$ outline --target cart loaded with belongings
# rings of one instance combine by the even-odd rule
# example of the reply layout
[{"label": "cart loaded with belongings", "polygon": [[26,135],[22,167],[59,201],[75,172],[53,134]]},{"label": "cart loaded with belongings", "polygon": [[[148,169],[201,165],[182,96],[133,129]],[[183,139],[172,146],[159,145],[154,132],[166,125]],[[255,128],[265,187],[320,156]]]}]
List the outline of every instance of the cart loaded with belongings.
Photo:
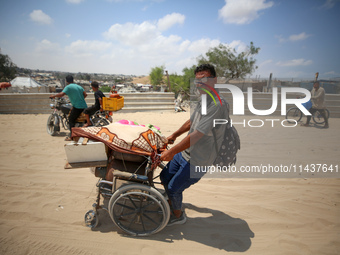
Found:
[{"label": "cart loaded with belongings", "polygon": [[[65,145],[65,149],[68,161],[65,168],[92,167],[96,177],[100,177],[97,184],[98,192],[96,202],[91,210],[85,213],[85,224],[92,229],[96,227],[99,221],[98,210],[103,209],[108,212],[112,220],[116,226],[128,234],[138,236],[145,236],[159,232],[167,225],[170,217],[170,209],[164,191],[156,186],[155,177],[154,175],[155,169],[159,166],[164,168],[164,164],[160,160],[160,153],[167,147],[167,139],[155,128],[151,125],[146,127],[138,125],[126,125],[118,123],[113,123],[107,126],[99,127],[72,128],[72,138],[76,141]],[[101,198],[104,202],[100,204]]]}]

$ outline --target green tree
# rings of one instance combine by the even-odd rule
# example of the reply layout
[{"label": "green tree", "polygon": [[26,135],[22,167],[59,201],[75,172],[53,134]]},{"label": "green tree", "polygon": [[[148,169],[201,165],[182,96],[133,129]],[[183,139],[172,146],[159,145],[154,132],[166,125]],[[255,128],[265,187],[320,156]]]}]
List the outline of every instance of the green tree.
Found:
[{"label": "green tree", "polygon": [[0,50],[0,81],[9,81],[15,78],[15,74],[17,73],[17,66],[13,63],[8,55],[1,54],[1,47]]},{"label": "green tree", "polygon": [[159,66],[151,69],[150,76],[150,81],[151,85],[160,85],[165,83],[164,80],[164,71],[165,67],[163,66]]},{"label": "green tree", "polygon": [[189,92],[190,88],[190,80],[192,80],[196,77],[195,76],[194,72],[197,66],[195,65],[191,66],[193,67],[188,68],[186,67],[182,70],[183,74],[183,79],[185,84],[184,85],[184,89]]},{"label": "green tree", "polygon": [[111,87],[109,86],[101,86],[100,89],[102,92],[110,92],[111,91]]},{"label": "green tree", "polygon": [[177,75],[176,73],[174,74],[169,75],[169,79],[171,88],[171,91],[173,91],[177,98],[178,93],[183,92],[185,93],[184,98],[188,99],[190,96],[190,80],[194,78],[195,78],[194,71],[196,67],[194,64],[191,68],[187,68],[186,66],[183,70],[182,69],[183,75]]},{"label": "green tree", "polygon": [[87,73],[84,75],[85,77],[84,76],[85,80],[90,81],[91,79],[91,75]]},{"label": "green tree", "polygon": [[221,77],[225,77],[229,79],[238,78],[243,78],[247,75],[252,73],[258,68],[255,64],[257,60],[253,57],[259,52],[260,48],[254,46],[253,42],[250,42],[250,44],[245,51],[240,53],[237,56],[236,50],[221,44],[216,47],[210,48],[205,57],[201,55],[198,59],[198,64],[209,63],[214,65],[216,70],[217,76]]},{"label": "green tree", "polygon": [[171,85],[171,91],[174,92],[176,97],[180,91],[184,91],[185,89],[185,83],[183,77],[184,76],[178,75],[176,73],[174,74],[170,74],[169,77],[170,87]]}]

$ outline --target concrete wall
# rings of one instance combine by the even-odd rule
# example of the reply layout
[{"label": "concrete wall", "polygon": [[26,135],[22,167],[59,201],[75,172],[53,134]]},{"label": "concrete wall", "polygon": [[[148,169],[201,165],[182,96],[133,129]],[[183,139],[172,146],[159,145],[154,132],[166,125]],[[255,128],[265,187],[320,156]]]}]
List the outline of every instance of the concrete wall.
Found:
[{"label": "concrete wall", "polygon": [[[273,95],[270,93],[259,93],[253,92],[253,105],[255,109],[260,110],[266,110],[271,108],[273,100]],[[330,111],[330,117],[340,118],[340,94],[326,94],[325,101],[326,108]],[[233,100],[231,92],[220,92],[228,102],[230,106],[231,115],[233,112]],[[248,107],[248,93],[244,92],[244,109],[246,115],[255,115],[251,113]],[[281,93],[278,93],[278,104],[276,110],[272,115],[275,116],[281,115]],[[287,98],[295,98],[299,95],[291,93],[287,95]],[[286,110],[293,106],[295,105],[287,105]]]},{"label": "concrete wall", "polygon": [[10,87],[5,89],[1,89],[0,92],[0,93],[4,93],[8,94],[13,93],[48,93],[53,89],[55,90],[54,86],[53,88],[48,87],[40,86],[42,87]]},{"label": "concrete wall", "polygon": [[[23,94],[0,94],[0,113],[17,114],[29,113],[33,114],[40,113],[51,113],[50,104],[49,93],[43,93],[29,94],[25,93]],[[174,100],[174,93],[167,92],[169,93],[123,93],[119,95],[124,96],[124,108],[120,111],[125,112],[150,111],[174,111],[175,107]],[[330,117],[340,118],[340,95],[327,94],[325,103],[327,108],[330,112]],[[253,100],[255,109],[270,109],[272,105],[272,94],[266,93],[253,93]],[[233,100],[231,92],[222,92],[222,94],[230,104],[231,112],[232,114]],[[276,116],[281,115],[281,94],[278,92],[278,105],[276,111],[271,115]],[[245,115],[254,115],[248,110],[247,97],[247,93],[244,93],[245,109]],[[89,94],[86,100],[89,106],[94,104],[94,99],[93,94]],[[296,98],[296,95],[292,94],[291,93],[290,98]],[[289,104],[286,109],[292,106]],[[107,97],[109,93],[105,93]]]},{"label": "concrete wall", "polygon": [[[5,93],[0,95],[0,113],[13,114],[28,114],[49,113],[53,112],[50,107],[51,100],[49,99],[50,93],[24,93],[20,94],[14,93]],[[174,101],[175,99],[174,93],[122,93],[119,95],[124,96],[124,108],[119,111],[126,112],[149,111],[174,111],[175,107]],[[88,106],[94,105],[95,101],[93,93],[89,93],[86,99]],[[108,97],[110,93],[103,93]]]}]

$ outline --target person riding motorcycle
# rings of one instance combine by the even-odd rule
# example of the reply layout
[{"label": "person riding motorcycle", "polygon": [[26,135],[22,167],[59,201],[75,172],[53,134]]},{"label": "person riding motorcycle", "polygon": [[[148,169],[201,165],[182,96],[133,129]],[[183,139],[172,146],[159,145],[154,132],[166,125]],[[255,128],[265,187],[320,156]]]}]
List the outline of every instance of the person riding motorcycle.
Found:
[{"label": "person riding motorcycle", "polygon": [[76,120],[87,106],[85,99],[87,96],[87,94],[84,89],[80,86],[74,83],[73,78],[73,76],[70,75],[66,76],[66,82],[67,84],[63,91],[55,95],[50,96],[49,98],[62,97],[66,94],[69,98],[73,107],[72,108],[69,117],[69,122],[70,134],[65,139],[65,141],[71,141],[71,133],[72,127],[75,127]]},{"label": "person riding motorcycle", "polygon": [[94,114],[98,111],[102,109],[102,98],[105,97],[105,96],[102,91],[99,90],[99,83],[95,81],[94,80],[91,84],[92,90],[94,91],[95,103],[95,104],[85,109],[84,111],[86,118],[87,122],[84,126],[84,127],[91,126],[92,124],[90,120],[90,116]]}]

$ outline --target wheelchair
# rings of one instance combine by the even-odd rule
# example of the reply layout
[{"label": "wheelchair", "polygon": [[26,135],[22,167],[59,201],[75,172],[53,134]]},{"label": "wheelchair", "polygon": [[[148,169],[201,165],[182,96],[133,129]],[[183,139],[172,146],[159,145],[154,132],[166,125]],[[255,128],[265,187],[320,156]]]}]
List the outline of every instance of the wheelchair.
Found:
[{"label": "wheelchair", "polygon": [[[129,147],[123,146],[124,148],[117,146],[111,141],[103,140],[98,136],[91,134],[87,134],[89,138],[104,142],[107,146],[106,147],[107,160],[105,164],[103,162],[91,166],[95,176],[99,178],[97,185],[97,197],[92,209],[86,212],[84,217],[85,225],[94,230],[99,225],[99,210],[102,209],[107,212],[115,225],[120,229],[127,234],[135,236],[146,236],[154,234],[162,230],[168,223],[170,216],[170,207],[166,197],[166,193],[160,183],[155,181],[159,177],[154,175],[156,167],[162,168],[166,167],[160,159],[161,148],[165,148],[167,144],[163,143],[159,147],[159,141],[157,142],[150,129],[142,139],[148,141],[141,147],[144,149],[138,149],[134,146]],[[84,136],[84,130],[90,128],[74,128],[72,131],[72,137],[77,136]],[[95,127],[95,129],[104,129],[107,127]]]}]

